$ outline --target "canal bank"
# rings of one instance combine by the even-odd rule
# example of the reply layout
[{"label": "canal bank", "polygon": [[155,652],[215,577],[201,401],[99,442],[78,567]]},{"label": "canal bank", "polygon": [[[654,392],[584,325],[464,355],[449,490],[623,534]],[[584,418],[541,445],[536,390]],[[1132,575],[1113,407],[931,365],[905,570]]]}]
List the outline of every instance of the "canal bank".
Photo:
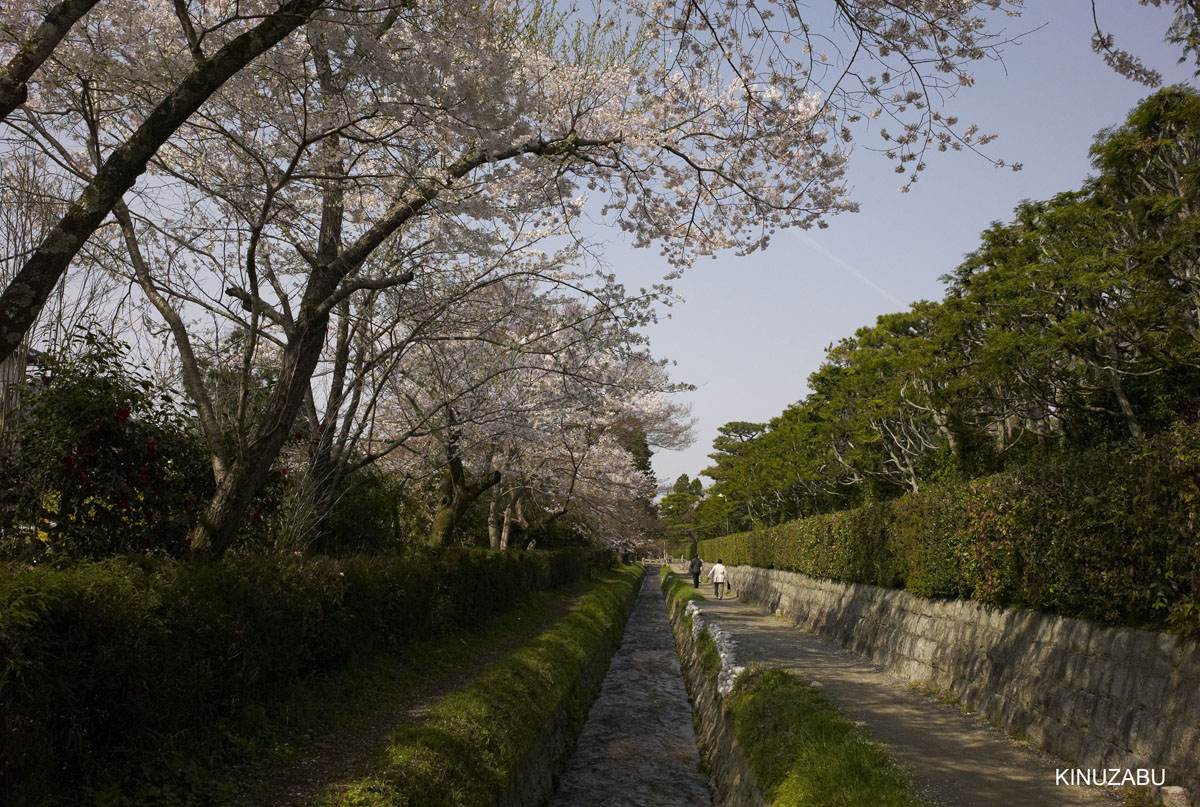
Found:
[{"label": "canal bank", "polygon": [[710,807],[712,800],[700,762],[692,716],[658,578],[649,575],[644,579],[619,650],[613,658],[598,697],[592,707],[566,770],[562,775],[551,807],[679,807]]}]

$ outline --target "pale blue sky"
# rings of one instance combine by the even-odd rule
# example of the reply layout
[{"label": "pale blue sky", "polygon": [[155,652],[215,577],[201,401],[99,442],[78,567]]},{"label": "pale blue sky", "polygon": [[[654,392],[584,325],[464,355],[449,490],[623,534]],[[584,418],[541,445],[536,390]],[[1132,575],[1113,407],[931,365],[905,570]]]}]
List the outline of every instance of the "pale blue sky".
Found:
[{"label": "pale blue sky", "polygon": [[[940,276],[952,270],[978,243],[978,234],[994,220],[1006,220],[1021,199],[1042,199],[1079,186],[1089,171],[1087,150],[1099,129],[1119,123],[1150,90],[1116,75],[1090,50],[1091,10],[1090,0],[1027,0],[1025,14],[1009,24],[1010,34],[1033,31],[1008,49],[1005,64],[981,64],[975,72],[977,84],[949,102],[948,112],[1001,136],[988,150],[1009,161],[1025,163],[1023,172],[1000,170],[968,153],[933,154],[920,181],[908,195],[897,192],[901,179],[884,160],[860,149],[852,162],[850,182],[862,211],[833,218],[829,230],[779,234],[767,251],[743,259],[731,255],[701,261],[673,286],[686,301],[649,332],[654,353],[676,360],[673,377],[699,387],[685,396],[696,418],[696,443],[689,450],[659,453],[653,461],[660,483],[704,469],[717,427],[731,420],[766,421],[806,394],[806,377],[818,367],[827,345],[911,301],[941,298]],[[1175,64],[1179,53],[1162,41],[1171,15],[1129,0],[1098,0],[1101,23],[1118,36],[1118,45],[1140,55],[1172,83],[1190,80],[1191,70]],[[654,250],[633,251],[609,234],[608,259],[634,287],[666,271]]]}]

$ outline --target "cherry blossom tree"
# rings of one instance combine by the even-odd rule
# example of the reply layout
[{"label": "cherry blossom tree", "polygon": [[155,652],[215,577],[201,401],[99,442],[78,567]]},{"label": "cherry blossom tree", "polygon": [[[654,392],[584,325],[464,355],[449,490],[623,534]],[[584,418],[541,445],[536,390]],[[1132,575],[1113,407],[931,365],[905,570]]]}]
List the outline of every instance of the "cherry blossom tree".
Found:
[{"label": "cherry blossom tree", "polygon": [[[676,268],[723,249],[746,252],[762,248],[777,228],[820,226],[829,215],[854,208],[842,184],[850,140],[874,126],[907,182],[915,180],[929,149],[976,148],[990,139],[939,112],[939,96],[971,83],[968,66],[991,52],[982,14],[1014,7],[999,1],[837,2],[820,21],[798,3],[617,2],[587,20],[539,2],[358,4],[327,7],[314,0],[294,0],[279,7],[153,5],[133,22],[132,6],[102,4],[114,14],[83,17],[39,70],[37,93],[4,121],[14,140],[37,143],[77,183],[76,199],[0,298],[0,348],[17,335],[89,236],[123,248],[134,279],[176,343],[182,379],[212,447],[217,491],[192,537],[196,548],[220,554],[230,545],[251,499],[306,409],[334,327],[334,361],[371,300],[400,295],[423,268],[494,258],[518,242],[575,235],[586,192],[603,198],[602,215],[644,247],[656,242]],[[271,385],[238,394],[231,421],[220,413],[204,371],[206,349],[235,336],[243,380],[268,365]],[[342,399],[336,369],[328,375],[333,401]],[[96,232],[111,211],[116,226]],[[127,193],[148,166],[146,181]]]}]

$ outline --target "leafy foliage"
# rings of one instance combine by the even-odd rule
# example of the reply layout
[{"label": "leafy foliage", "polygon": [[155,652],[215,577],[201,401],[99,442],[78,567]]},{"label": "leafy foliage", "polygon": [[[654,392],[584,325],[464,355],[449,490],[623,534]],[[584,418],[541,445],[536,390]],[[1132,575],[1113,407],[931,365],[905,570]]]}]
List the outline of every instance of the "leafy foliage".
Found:
[{"label": "leafy foliage", "polygon": [[625,567],[600,580],[576,609],[526,646],[503,658],[467,689],[454,693],[393,734],[382,764],[374,773],[321,802],[326,805],[396,805],[400,807],[481,807],[494,804],[508,790],[518,767],[534,747],[540,733],[559,709],[566,709],[569,737],[582,728],[587,708],[599,687],[606,661],[616,651],[643,570],[639,567]]},{"label": "leafy foliage", "polygon": [[130,765],[161,734],[185,731],[230,714],[243,702],[263,697],[307,676],[342,666],[352,659],[450,628],[472,625],[535,590],[559,585],[609,565],[611,555],[596,551],[490,553],[477,550],[449,550],[392,557],[312,558],[267,556],[231,558],[219,563],[181,562],[160,558],[112,559],[55,570],[12,564],[0,568],[0,709],[4,728],[0,741],[0,793],[6,803],[39,803],[113,766]]},{"label": "leafy foliage", "polygon": [[933,486],[891,501],[809,518],[701,543],[704,556],[722,556],[729,563],[779,568],[816,577],[906,589],[925,597],[967,597],[996,605],[1027,607],[1112,623],[1126,623],[1200,636],[1200,424],[1178,426],[1154,438],[1057,455],[1021,469],[961,483]]},{"label": "leafy foliage", "polygon": [[708,539],[741,529],[747,537],[706,545],[704,552],[851,581],[904,586],[918,593],[1039,607],[1077,615],[1196,631],[1191,477],[1200,389],[1200,92],[1171,86],[1140,102],[1123,125],[1101,132],[1090,152],[1096,174],[1079,190],[1020,204],[1011,223],[996,223],[982,234],[980,246],[949,276],[943,302],[917,302],[904,312],[884,316],[830,347],[825,362],[808,380],[812,393],[760,429],[729,423],[714,443],[713,486],[693,505],[693,530]]},{"label": "leafy foliage", "polygon": [[0,520],[0,542],[6,554],[33,560],[44,558],[99,557],[121,552],[160,550],[176,555],[185,549],[186,529],[213,486],[207,453],[173,395],[124,363],[124,350],[117,344],[86,331],[77,333],[61,354],[44,357],[42,371],[29,377],[22,393],[18,432],[0,461],[0,486],[6,498]]}]

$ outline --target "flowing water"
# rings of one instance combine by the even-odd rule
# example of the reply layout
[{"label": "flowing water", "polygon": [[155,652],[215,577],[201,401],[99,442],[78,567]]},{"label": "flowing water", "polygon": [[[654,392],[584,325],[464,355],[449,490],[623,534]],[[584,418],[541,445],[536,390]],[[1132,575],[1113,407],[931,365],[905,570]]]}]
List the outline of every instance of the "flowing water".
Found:
[{"label": "flowing water", "polygon": [[592,707],[573,756],[563,774],[551,807],[711,807],[711,797],[706,778],[701,772],[691,712],[657,575],[648,574],[642,585],[621,646],[612,661],[599,696]]}]

